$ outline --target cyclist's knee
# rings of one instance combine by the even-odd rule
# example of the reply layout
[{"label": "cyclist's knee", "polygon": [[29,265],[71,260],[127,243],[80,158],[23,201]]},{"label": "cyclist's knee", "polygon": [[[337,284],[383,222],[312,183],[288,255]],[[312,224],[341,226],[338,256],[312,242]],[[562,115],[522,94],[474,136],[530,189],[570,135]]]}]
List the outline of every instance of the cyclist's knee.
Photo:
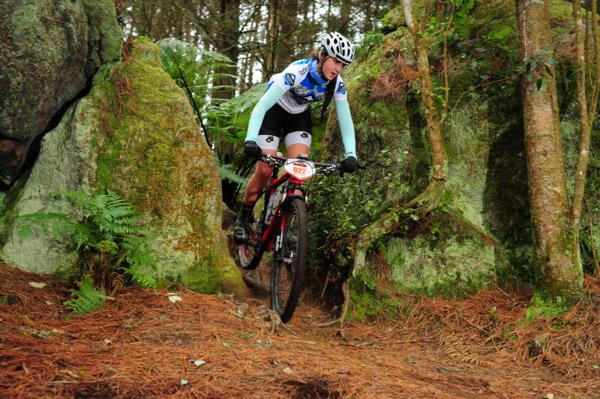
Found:
[{"label": "cyclist's knee", "polygon": [[297,155],[301,155],[308,156],[310,153],[311,147],[307,145],[303,144],[294,144],[287,147],[287,156],[291,158],[295,158],[299,156]]}]

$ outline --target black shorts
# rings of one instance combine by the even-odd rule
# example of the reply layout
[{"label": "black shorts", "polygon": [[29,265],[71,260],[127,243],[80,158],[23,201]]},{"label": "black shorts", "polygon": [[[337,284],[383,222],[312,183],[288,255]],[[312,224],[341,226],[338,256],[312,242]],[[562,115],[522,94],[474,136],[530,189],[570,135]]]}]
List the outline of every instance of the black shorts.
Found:
[{"label": "black shorts", "polygon": [[266,112],[266,113],[259,131],[258,144],[261,149],[266,149],[277,150],[280,140],[284,138],[286,148],[293,144],[303,144],[310,147],[311,143],[312,133],[311,111],[310,107],[304,112],[297,114],[292,114],[286,111],[280,105],[276,104]]}]

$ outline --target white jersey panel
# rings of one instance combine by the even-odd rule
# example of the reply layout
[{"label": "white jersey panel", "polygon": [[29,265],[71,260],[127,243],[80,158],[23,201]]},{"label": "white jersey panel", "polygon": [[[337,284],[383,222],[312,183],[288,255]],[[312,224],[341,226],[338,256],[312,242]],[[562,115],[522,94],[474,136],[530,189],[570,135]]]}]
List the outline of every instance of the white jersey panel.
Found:
[{"label": "white jersey panel", "polygon": [[[303,112],[310,107],[312,102],[319,101],[324,98],[328,81],[322,78],[317,71],[317,60],[313,59],[304,59],[293,63],[280,73],[273,75],[269,84],[277,84],[286,91],[278,101],[278,104],[289,113],[296,114]],[[334,93],[334,100],[338,101],[346,98],[346,89],[342,78],[339,74],[336,80],[336,87]]]}]

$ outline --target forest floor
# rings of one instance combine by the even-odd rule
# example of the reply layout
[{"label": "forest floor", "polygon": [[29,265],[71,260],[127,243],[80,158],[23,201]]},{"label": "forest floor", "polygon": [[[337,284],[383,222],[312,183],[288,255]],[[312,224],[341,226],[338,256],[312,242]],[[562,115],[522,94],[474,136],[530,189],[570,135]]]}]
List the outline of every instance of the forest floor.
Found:
[{"label": "forest floor", "polygon": [[[0,264],[0,398],[420,398],[600,398],[600,280],[586,279],[586,297],[572,310],[558,317],[523,323],[529,299],[524,295],[497,289],[480,293],[464,301],[444,301],[412,296],[404,297],[406,312],[395,319],[366,322],[349,321],[342,327],[317,327],[317,323],[326,321],[332,316],[315,304],[303,303],[287,327],[275,326],[257,316],[266,305],[259,299],[236,300],[228,296],[204,295],[185,290],[174,292],[148,290],[132,287],[122,289],[98,311],[83,315],[71,313],[62,304],[70,292],[63,282],[13,269]],[[172,302],[174,293],[182,300]]]}]

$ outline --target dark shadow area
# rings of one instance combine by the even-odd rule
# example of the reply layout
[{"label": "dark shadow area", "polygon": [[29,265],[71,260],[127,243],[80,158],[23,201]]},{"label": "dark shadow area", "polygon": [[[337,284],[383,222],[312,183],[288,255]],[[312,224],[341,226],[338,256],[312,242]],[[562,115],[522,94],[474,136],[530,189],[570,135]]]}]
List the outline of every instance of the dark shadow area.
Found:
[{"label": "dark shadow area", "polygon": [[87,80],[86,87],[80,93],[71,100],[65,103],[53,116],[44,130],[39,134],[31,138],[27,141],[23,142],[6,138],[0,134],[0,168],[1,172],[0,177],[3,181],[0,181],[0,191],[9,191],[25,170],[32,168],[38,157],[43,137],[58,126],[67,110],[77,101],[81,98],[86,96],[90,92],[92,87],[93,75]]}]

